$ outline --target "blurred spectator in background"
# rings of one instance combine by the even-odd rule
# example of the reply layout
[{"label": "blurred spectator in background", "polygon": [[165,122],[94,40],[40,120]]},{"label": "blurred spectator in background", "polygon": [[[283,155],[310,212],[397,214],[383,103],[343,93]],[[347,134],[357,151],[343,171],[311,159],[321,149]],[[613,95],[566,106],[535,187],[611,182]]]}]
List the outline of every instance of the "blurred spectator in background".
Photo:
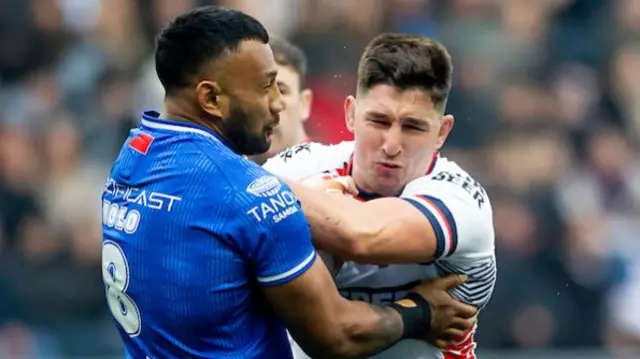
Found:
[{"label": "blurred spectator in background", "polygon": [[286,104],[285,110],[279,114],[280,122],[271,136],[271,146],[265,154],[253,156],[250,159],[262,165],[267,159],[296,144],[310,141],[303,123],[309,118],[313,97],[313,91],[306,87],[307,60],[305,55],[299,47],[285,40],[272,37],[270,43],[278,68],[276,82]]},{"label": "blurred spectator in background", "polygon": [[[506,349],[608,348],[613,354],[630,345],[640,346],[640,239],[640,166],[638,154],[640,126],[640,1],[634,0],[208,0],[6,0],[0,2],[0,293],[0,358],[119,357],[121,348],[105,303],[99,268],[100,189],[118,148],[143,109],[159,109],[164,95],[157,79],[152,56],[153,36],[170,18],[196,5],[218,3],[248,12],[264,22],[272,34],[291,40],[308,55],[308,74],[301,88],[291,84],[292,103],[300,103],[298,119],[304,120],[310,98],[300,88],[314,89],[313,104],[305,130],[315,140],[332,143],[350,138],[343,124],[343,100],[353,89],[358,57],[367,41],[383,30],[425,34],[439,39],[451,50],[455,64],[455,82],[447,109],[465,124],[456,128],[443,151],[486,183],[494,201],[499,277],[494,298],[482,315],[487,318],[478,334],[481,349],[496,349],[486,357],[496,358]],[[511,358],[525,358],[522,350],[511,354]],[[290,64],[300,78],[305,74]],[[545,358],[564,357],[546,353]]]}]

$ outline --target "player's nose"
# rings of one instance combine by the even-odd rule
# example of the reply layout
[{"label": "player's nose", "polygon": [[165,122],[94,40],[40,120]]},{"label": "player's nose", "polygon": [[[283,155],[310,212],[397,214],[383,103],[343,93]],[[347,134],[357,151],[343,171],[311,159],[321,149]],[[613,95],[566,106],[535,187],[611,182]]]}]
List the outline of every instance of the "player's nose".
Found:
[{"label": "player's nose", "polygon": [[390,157],[394,157],[401,153],[402,149],[400,135],[401,137],[401,130],[391,126],[385,133],[383,146],[382,148],[385,154]]},{"label": "player's nose", "polygon": [[284,111],[286,107],[286,102],[285,104],[284,98],[277,86],[273,86],[275,87],[275,91],[272,91],[272,95],[270,103],[270,108],[272,113],[274,114],[278,114],[283,111]]}]

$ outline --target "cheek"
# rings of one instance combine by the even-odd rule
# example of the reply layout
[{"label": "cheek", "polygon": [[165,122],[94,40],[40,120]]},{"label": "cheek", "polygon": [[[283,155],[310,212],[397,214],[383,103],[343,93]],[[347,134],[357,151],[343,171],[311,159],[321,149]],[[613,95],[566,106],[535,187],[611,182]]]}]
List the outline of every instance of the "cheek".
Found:
[{"label": "cheek", "polygon": [[281,118],[281,122],[285,116],[286,117],[286,121],[291,122],[295,121],[297,116],[298,118],[300,112],[298,103],[293,99],[289,97],[285,97],[285,109],[280,114]]},{"label": "cheek", "polygon": [[418,138],[412,139],[407,142],[405,146],[405,152],[410,160],[411,164],[417,168],[427,167],[431,160],[432,153],[436,151],[435,146],[435,137],[430,135],[429,137],[425,138]]},{"label": "cheek", "polygon": [[383,137],[382,133],[378,130],[369,126],[364,125],[359,128],[356,126],[357,129],[354,136],[357,140],[356,142],[358,151],[362,157],[368,157],[372,156],[382,147],[383,141]]}]

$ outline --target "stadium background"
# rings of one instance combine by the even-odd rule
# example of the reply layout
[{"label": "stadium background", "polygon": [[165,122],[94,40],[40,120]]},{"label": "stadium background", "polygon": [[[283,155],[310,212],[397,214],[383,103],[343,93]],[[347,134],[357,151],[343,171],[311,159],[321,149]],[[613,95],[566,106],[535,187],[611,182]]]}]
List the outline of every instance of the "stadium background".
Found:
[{"label": "stadium background", "polygon": [[[334,142],[348,138],[342,125],[342,98],[353,90],[356,64],[365,43],[382,30],[425,34],[441,40],[453,53],[456,68],[455,82],[448,109],[458,120],[444,151],[486,184],[494,203],[499,278],[493,301],[483,313],[478,337],[481,357],[492,358],[605,358],[640,343],[640,168],[637,153],[640,126],[640,0],[231,0],[218,2],[258,16],[272,33],[290,38],[307,52],[310,65],[309,84],[316,92],[309,132],[317,141]],[[136,124],[140,109],[160,107],[162,93],[154,73],[151,55],[153,34],[174,15],[196,5],[213,1],[173,0],[3,0],[0,9],[0,358],[118,357],[121,350],[104,302],[100,273],[99,195],[105,175],[128,129]]]}]

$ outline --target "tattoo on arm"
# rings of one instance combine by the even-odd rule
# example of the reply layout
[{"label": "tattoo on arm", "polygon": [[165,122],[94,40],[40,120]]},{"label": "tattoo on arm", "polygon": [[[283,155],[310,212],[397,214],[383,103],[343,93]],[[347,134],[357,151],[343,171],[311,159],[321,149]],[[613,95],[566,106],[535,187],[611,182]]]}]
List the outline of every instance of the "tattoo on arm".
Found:
[{"label": "tattoo on arm", "polygon": [[354,336],[353,340],[357,345],[365,347],[368,354],[378,353],[395,343],[400,339],[403,332],[403,325],[402,320],[397,311],[389,307],[374,305],[370,305],[371,309],[377,314],[378,323],[369,330],[361,332]]},{"label": "tattoo on arm", "polygon": [[372,305],[372,309],[380,316],[380,330],[372,336],[379,341],[386,347],[392,344],[401,337],[403,330],[403,324],[400,316],[397,311],[391,308],[376,305]]}]

